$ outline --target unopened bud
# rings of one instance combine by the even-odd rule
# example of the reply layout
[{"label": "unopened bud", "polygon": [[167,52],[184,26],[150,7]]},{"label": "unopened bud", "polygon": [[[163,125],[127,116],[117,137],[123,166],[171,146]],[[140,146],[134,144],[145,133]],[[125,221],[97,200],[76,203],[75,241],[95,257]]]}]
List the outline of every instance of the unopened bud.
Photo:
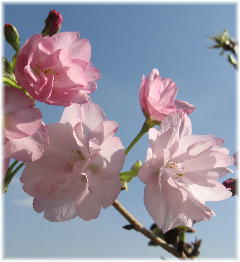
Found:
[{"label": "unopened bud", "polygon": [[45,21],[45,26],[43,30],[42,31],[42,35],[44,36],[48,35],[51,36],[57,33],[60,29],[62,24],[63,18],[61,14],[55,10],[51,10],[48,15],[48,16]]},{"label": "unopened bud", "polygon": [[225,187],[230,189],[232,193],[233,197],[236,193],[236,179],[231,178],[227,179],[227,180],[223,182],[223,184]]},{"label": "unopened bud", "polygon": [[142,165],[141,161],[139,161],[135,162],[135,164],[131,167],[131,171],[135,172],[137,175],[139,168],[140,170],[141,165]]},{"label": "unopened bud", "polygon": [[18,52],[20,48],[20,44],[18,31],[17,30],[13,25],[9,24],[5,24],[4,27],[4,35],[6,40],[13,48],[16,52]]}]

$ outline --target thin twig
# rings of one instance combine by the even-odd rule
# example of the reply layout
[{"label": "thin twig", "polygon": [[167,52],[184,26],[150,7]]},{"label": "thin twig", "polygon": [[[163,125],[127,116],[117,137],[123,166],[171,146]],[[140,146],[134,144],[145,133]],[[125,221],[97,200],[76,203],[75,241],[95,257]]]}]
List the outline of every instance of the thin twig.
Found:
[{"label": "thin twig", "polygon": [[135,217],[131,214],[123,207],[121,203],[116,200],[113,204],[114,208],[128,220],[133,226],[135,230],[141,233],[151,240],[156,244],[160,246],[167,251],[176,257],[180,258],[185,259],[187,258],[185,254],[184,253],[180,253],[174,248],[167,244],[164,240],[159,237],[158,237],[152,232],[145,228],[141,223],[137,221]]}]

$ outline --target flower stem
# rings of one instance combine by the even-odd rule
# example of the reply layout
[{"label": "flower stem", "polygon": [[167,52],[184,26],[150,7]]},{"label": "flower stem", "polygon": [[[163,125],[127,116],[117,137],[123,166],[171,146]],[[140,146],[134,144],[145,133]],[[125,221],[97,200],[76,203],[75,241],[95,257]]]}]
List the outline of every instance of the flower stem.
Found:
[{"label": "flower stem", "polygon": [[135,230],[139,232],[151,240],[156,244],[160,246],[167,251],[176,257],[180,258],[185,259],[187,258],[185,254],[183,253],[184,252],[180,253],[173,247],[167,244],[162,238],[158,237],[151,231],[150,231],[144,227],[141,223],[137,221],[135,217],[127,211],[121,203],[116,200],[115,202],[114,200],[113,207],[127,220],[128,220]]},{"label": "flower stem", "polygon": [[10,166],[7,171],[6,175],[7,177],[10,172],[11,174],[11,172],[16,165],[19,161],[15,160]]},{"label": "flower stem", "polygon": [[8,186],[16,173],[19,171],[24,164],[23,162],[21,163],[12,171],[13,167],[19,162],[16,160],[15,160],[8,170],[6,176],[4,180],[4,192],[5,194],[8,190]]},{"label": "flower stem", "polygon": [[159,122],[151,120],[152,119],[147,118],[146,119],[142,126],[140,131],[139,132],[136,136],[128,146],[125,152],[126,156],[133,147],[141,138],[150,128],[157,124],[159,124]]}]

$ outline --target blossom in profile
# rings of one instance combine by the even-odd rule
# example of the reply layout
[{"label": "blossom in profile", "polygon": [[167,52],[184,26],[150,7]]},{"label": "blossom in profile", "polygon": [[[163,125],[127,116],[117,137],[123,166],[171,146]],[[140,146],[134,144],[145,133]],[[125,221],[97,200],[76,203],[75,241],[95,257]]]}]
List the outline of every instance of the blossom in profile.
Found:
[{"label": "blossom in profile", "polygon": [[156,121],[162,121],[168,115],[178,109],[182,109],[185,113],[189,114],[194,111],[195,107],[187,102],[175,99],[178,90],[175,83],[171,79],[167,78],[161,78],[158,69],[153,69],[151,73],[147,77],[143,76],[139,94],[139,99],[141,108],[145,116],[150,119]]},{"label": "blossom in profile", "polygon": [[179,225],[185,225],[191,228],[193,221],[209,220],[215,213],[205,205],[205,201],[219,201],[231,197],[232,193],[217,180],[232,171],[228,167],[234,163],[233,157],[229,156],[229,152],[226,148],[222,147],[223,140],[210,135],[192,135],[192,129],[190,120],[186,114],[181,110],[171,114],[162,122],[159,130],[152,128],[149,131],[149,138],[150,146],[147,153],[146,161],[139,170],[139,179],[146,184],[144,196],[144,200],[146,208],[158,226],[165,232]]},{"label": "blossom in profile", "polygon": [[89,98],[88,95],[96,90],[96,82],[100,77],[99,71],[92,65],[90,60],[91,56],[91,46],[88,40],[80,38],[79,32],[62,32],[61,33],[57,33],[52,36],[33,35],[30,39],[28,39],[19,52],[17,57],[15,73],[18,84],[28,91],[31,96],[38,100],[49,104],[67,106],[73,103],[83,103],[87,102]]},{"label": "blossom in profile", "polygon": [[40,158],[43,154],[48,144],[48,138],[47,134],[46,129],[42,121],[42,116],[40,110],[34,107],[34,101],[18,89],[8,86],[4,86],[4,121],[3,125],[4,141],[4,154],[5,172],[7,168],[10,158],[12,157],[19,161],[34,161]]},{"label": "blossom in profile", "polygon": [[77,216],[85,220],[95,219],[98,216],[102,207],[105,208],[111,205],[118,196],[121,190],[121,186],[119,173],[123,166],[125,158],[125,152],[122,144],[119,138],[114,135],[117,130],[117,122],[107,120],[103,112],[100,107],[92,102],[82,104],[73,104],[65,109],[60,123],[47,125],[49,137],[49,146],[42,158],[37,161],[27,164],[20,179],[23,184],[24,191],[34,197],[33,204],[34,209],[39,213],[44,212],[44,216],[47,220],[56,222],[69,220]]}]

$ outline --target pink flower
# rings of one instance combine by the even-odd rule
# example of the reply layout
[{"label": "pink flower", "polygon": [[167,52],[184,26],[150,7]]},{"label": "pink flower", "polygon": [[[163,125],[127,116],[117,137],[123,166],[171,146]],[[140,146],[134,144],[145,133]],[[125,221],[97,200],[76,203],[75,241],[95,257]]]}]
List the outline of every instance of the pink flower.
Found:
[{"label": "pink flower", "polygon": [[195,108],[194,106],[184,101],[176,100],[175,99],[177,92],[176,84],[170,79],[166,78],[161,78],[159,73],[157,69],[153,69],[148,77],[143,76],[139,96],[141,109],[147,118],[151,117],[151,120],[160,121],[164,120],[164,118],[172,112],[176,111],[178,109],[182,109],[185,113],[189,114],[193,112]]},{"label": "pink flower", "polygon": [[56,124],[47,125],[50,140],[50,144],[46,152],[42,158],[32,163],[28,163],[22,175],[21,180],[24,191],[34,197],[33,206],[37,212],[44,212],[44,216],[47,220],[56,222],[69,220],[77,216],[85,220],[96,218],[99,214],[101,207],[105,208],[111,205],[117,197],[121,188],[119,173],[123,166],[125,157],[125,152],[123,147],[119,138],[113,135],[117,130],[117,123],[112,121],[108,121],[100,107],[92,102],[89,102],[81,105],[74,104],[64,110],[62,118],[60,123]]},{"label": "pink flower", "polygon": [[140,169],[139,174],[139,178],[146,184],[144,198],[145,205],[149,213],[160,228],[165,232],[179,225],[185,225],[191,227],[194,221],[208,220],[215,213],[205,205],[205,201],[218,201],[226,199],[233,194],[216,180],[221,177],[232,171],[226,167],[233,164],[233,159],[226,148],[221,147],[223,140],[209,135],[192,135],[191,121],[181,110],[169,115],[161,124],[160,130],[152,128],[149,131],[149,136],[150,146],[147,153],[146,161]]},{"label": "pink flower", "polygon": [[34,101],[27,96],[21,91],[15,88],[6,86],[4,88],[5,91],[4,96],[5,98],[4,105],[4,155],[5,169],[7,169],[10,158],[12,157],[19,161],[34,161],[42,156],[44,151],[47,146],[48,142],[48,138],[44,124],[42,123],[42,119],[41,112],[36,108],[34,108]]},{"label": "pink flower", "polygon": [[28,91],[32,97],[43,102],[50,104],[67,106],[73,103],[84,103],[88,101],[88,95],[96,90],[96,80],[100,78],[100,72],[90,63],[91,51],[91,47],[89,41],[86,39],[80,39],[79,33],[73,32],[65,32],[61,33],[58,33],[50,37],[49,36],[33,35],[24,45],[18,54],[15,72],[18,83]]}]

